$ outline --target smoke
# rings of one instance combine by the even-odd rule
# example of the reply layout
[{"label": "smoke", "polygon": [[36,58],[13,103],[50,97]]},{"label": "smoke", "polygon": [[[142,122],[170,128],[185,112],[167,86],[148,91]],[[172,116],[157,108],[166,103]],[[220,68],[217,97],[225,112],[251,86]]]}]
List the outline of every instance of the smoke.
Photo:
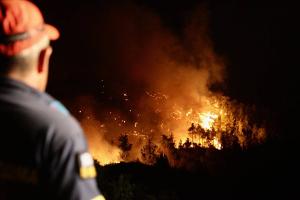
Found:
[{"label": "smoke", "polygon": [[[95,159],[96,159],[103,165],[117,162],[120,160],[119,156],[121,152],[119,149],[114,146],[112,141],[115,139],[113,138],[112,137],[110,142],[109,138],[105,138],[107,131],[105,125],[95,118],[95,116],[90,108],[91,107],[87,107],[83,110],[79,110],[80,113],[84,112],[85,117],[81,119],[81,123],[84,130],[87,138],[88,138],[88,142],[89,148],[91,152]],[[86,102],[89,98],[85,97],[81,97],[81,101],[83,100]]]},{"label": "smoke", "polygon": [[[86,132],[93,156],[104,163],[115,162],[119,161],[118,137],[122,134],[128,134],[130,141],[133,145],[129,160],[141,159],[140,150],[149,138],[156,143],[160,142],[162,134],[173,134],[177,144],[181,138],[188,138],[188,129],[194,121],[190,117],[201,112],[206,112],[209,107],[206,101],[214,94],[209,88],[214,84],[221,84],[224,79],[224,65],[219,56],[215,54],[212,42],[209,37],[209,21],[206,9],[202,6],[192,9],[185,17],[182,24],[177,31],[166,25],[162,17],[145,7],[132,4],[119,4],[117,5],[109,5],[103,9],[100,18],[97,22],[94,37],[96,45],[101,46],[97,56],[99,65],[95,68],[95,75],[99,81],[99,92],[93,96],[80,98],[76,101],[81,122]],[[244,142],[241,136],[240,141]]]}]

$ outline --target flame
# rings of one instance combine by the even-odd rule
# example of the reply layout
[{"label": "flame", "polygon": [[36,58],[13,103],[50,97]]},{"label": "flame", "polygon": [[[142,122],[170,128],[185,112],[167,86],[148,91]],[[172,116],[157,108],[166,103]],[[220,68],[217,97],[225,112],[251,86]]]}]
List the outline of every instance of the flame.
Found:
[{"label": "flame", "polygon": [[222,145],[218,139],[219,138],[214,137],[214,138],[211,143],[211,145],[215,147],[216,149],[221,150],[222,149]]},{"label": "flame", "polygon": [[[225,131],[226,123],[231,120],[227,116],[227,112],[223,111],[229,109],[221,106],[222,102],[222,99],[217,99],[214,97],[203,97],[201,106],[187,109],[185,112],[178,108],[175,111],[171,112],[172,118],[178,121],[177,128],[173,133],[176,139],[176,147],[180,146],[179,145],[179,141],[184,142],[188,139],[192,142],[191,147],[195,147],[197,145],[203,148],[208,148],[213,147],[219,150],[223,149],[222,148],[222,144],[220,139],[221,131]],[[189,130],[190,134],[177,133],[181,130]],[[164,130],[165,133],[169,131]]]},{"label": "flame", "polygon": [[218,115],[215,114],[210,112],[206,112],[208,113],[199,113],[200,124],[202,128],[204,128],[206,130],[211,130],[213,127],[213,125],[218,116]]},{"label": "flame", "polygon": [[[221,141],[222,136],[225,135],[233,140],[233,138],[237,138],[238,142],[241,147],[246,147],[250,143],[261,142],[265,139],[266,135],[265,129],[262,127],[258,128],[254,125],[249,123],[248,114],[243,106],[243,105],[232,102],[227,97],[218,95],[220,96],[202,96],[201,105],[198,107],[196,106],[185,110],[181,108],[176,107],[176,111],[171,112],[172,118],[179,122],[176,124],[177,128],[171,132],[176,140],[176,147],[179,147],[179,141],[184,142],[188,139],[192,143],[191,147],[195,147],[197,145],[203,148],[208,148],[213,147],[216,149],[220,150],[224,147]],[[247,138],[245,130],[250,131],[252,135],[250,139]],[[190,133],[182,133],[182,130],[186,130],[188,129]],[[166,128],[163,132],[167,132]]]},{"label": "flame", "polygon": [[104,124],[100,123],[96,119],[93,113],[91,111],[88,115],[88,117],[81,121],[84,130],[86,134],[87,140],[89,146],[89,150],[94,158],[99,161],[100,165],[105,165],[113,163],[119,163],[121,160],[120,156],[121,150],[119,149],[115,146],[111,144],[104,138],[105,126]]},{"label": "flame", "polygon": [[[111,111],[107,111],[107,121],[98,121],[93,114],[85,111],[81,113],[86,113],[86,118],[81,121],[85,130],[93,156],[103,165],[123,161],[120,157],[122,152],[118,147],[118,136],[125,133],[131,138],[129,142],[133,144],[133,148],[130,152],[128,159],[135,160],[139,158],[141,148],[149,138],[154,138],[153,142],[159,147],[162,143],[154,136],[168,135],[172,134],[174,136],[175,148],[179,148],[188,141],[185,147],[192,148],[214,148],[221,151],[224,147],[222,136],[226,136],[229,140],[236,141],[242,147],[246,147],[249,142],[263,142],[266,136],[265,128],[255,125],[251,125],[246,112],[243,110],[241,105],[233,103],[227,98],[223,96],[202,96],[201,102],[189,107],[185,107],[175,104],[170,108],[161,107],[162,104],[157,103],[152,118],[148,117],[151,115],[140,112],[136,112],[136,117],[133,121],[118,113]],[[168,99],[161,98],[156,93],[152,92],[150,98],[153,98],[155,102]],[[247,138],[245,130],[250,130],[252,136]],[[134,113],[138,109],[132,106],[130,112]],[[118,133],[112,139],[111,133]],[[153,123],[152,119],[160,119]],[[160,112],[155,112],[155,110],[160,110]],[[105,134],[109,139],[105,138]]]},{"label": "flame", "polygon": [[94,148],[96,147],[91,145],[90,151],[94,159],[95,158],[101,165],[105,165],[115,163],[120,163],[121,159],[120,160],[120,155],[121,151],[120,150],[115,148],[108,149],[98,148]]}]

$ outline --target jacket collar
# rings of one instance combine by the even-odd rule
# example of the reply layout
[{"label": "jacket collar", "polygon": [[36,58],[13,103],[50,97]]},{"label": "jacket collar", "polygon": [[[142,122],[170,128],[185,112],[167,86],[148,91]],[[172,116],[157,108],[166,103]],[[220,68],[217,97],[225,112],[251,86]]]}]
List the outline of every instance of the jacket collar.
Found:
[{"label": "jacket collar", "polygon": [[1,90],[12,91],[21,91],[26,93],[30,93],[33,95],[41,98],[49,103],[51,103],[55,99],[45,92],[41,92],[34,88],[20,81],[10,78],[2,76],[0,76],[0,88]]}]

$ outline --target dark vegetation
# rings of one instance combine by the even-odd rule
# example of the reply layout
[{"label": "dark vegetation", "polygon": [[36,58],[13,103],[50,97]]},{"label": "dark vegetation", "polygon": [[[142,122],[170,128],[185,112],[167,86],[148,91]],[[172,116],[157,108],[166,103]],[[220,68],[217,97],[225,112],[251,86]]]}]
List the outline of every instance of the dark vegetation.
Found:
[{"label": "dark vegetation", "polygon": [[268,141],[262,145],[257,145],[245,150],[237,148],[232,148],[224,149],[220,151],[212,148],[191,147],[184,145],[177,149],[172,147],[172,138],[167,135],[163,140],[173,156],[171,161],[169,156],[162,154],[155,157],[155,164],[152,150],[158,148],[151,146],[153,143],[149,140],[146,146],[141,152],[146,157],[151,159],[151,165],[142,164],[140,161],[125,163],[113,164],[102,166],[96,161],[96,166],[98,174],[98,184],[105,197],[110,200],[121,199],[126,200],[133,199],[160,199],[225,199],[270,199],[274,197],[284,199],[293,199],[293,195],[297,193],[297,183],[293,181],[296,175],[286,148],[282,142],[276,140]]},{"label": "dark vegetation", "polygon": [[[162,135],[159,147],[149,138],[140,151],[140,161],[130,162],[124,162],[102,166],[96,161],[96,166],[98,174],[98,184],[105,197],[110,200],[125,199],[161,200],[212,199],[222,200],[227,199],[294,199],[298,191],[297,177],[299,168],[297,162],[299,155],[297,155],[297,142],[298,137],[291,137],[289,127],[291,128],[291,124],[282,117],[277,120],[268,120],[274,122],[271,124],[267,123],[267,129],[274,134],[268,137],[263,143],[252,143],[246,148],[240,145],[237,140],[227,134],[221,137],[222,150],[218,150],[213,147],[204,148],[196,144],[199,132],[201,137],[208,135],[197,126],[193,125],[188,130],[191,136],[195,140],[189,139],[180,142],[176,149],[173,135]],[[119,138],[119,147],[129,156],[132,145],[131,145],[127,135],[121,135]]]}]

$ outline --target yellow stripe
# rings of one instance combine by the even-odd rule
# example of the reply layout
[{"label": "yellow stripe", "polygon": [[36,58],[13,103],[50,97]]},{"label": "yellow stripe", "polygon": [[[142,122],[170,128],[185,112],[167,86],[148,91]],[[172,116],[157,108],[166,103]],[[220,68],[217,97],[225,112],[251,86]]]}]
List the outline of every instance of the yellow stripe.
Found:
[{"label": "yellow stripe", "polygon": [[94,166],[90,167],[81,167],[80,170],[80,177],[84,179],[91,178],[92,178],[96,177],[97,173],[96,174],[96,170]]},{"label": "yellow stripe", "polygon": [[90,200],[105,200],[104,196],[103,195],[99,195],[97,196]]}]

